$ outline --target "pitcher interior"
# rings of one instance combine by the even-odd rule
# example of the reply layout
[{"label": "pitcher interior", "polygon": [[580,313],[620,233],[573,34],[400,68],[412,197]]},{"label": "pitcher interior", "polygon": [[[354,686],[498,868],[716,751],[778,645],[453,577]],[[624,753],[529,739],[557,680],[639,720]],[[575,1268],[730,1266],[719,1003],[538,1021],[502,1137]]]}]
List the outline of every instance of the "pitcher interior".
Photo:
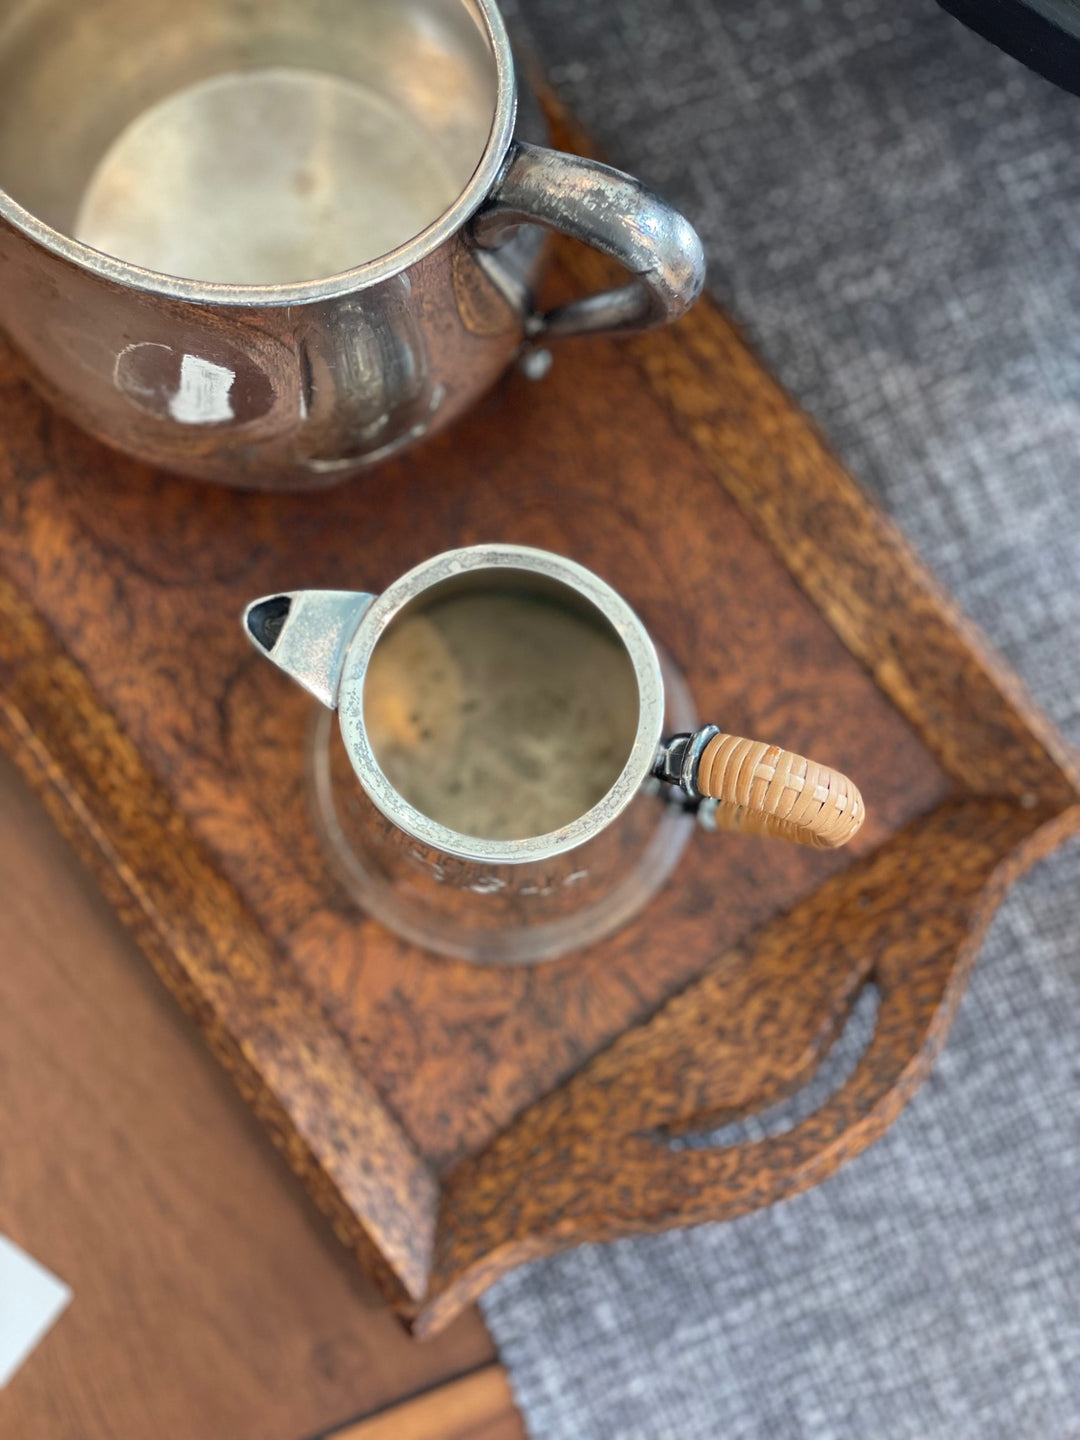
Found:
[{"label": "pitcher interior", "polygon": [[465,0],[191,0],[17,0],[0,15],[0,189],[52,228],[130,263],[187,280],[268,286],[323,279],[374,259],[411,240],[453,205],[481,161],[495,118],[498,90],[496,60],[477,8]]},{"label": "pitcher interior", "polygon": [[634,745],[639,716],[638,686],[633,663],[617,632],[597,609],[571,589],[525,572],[500,571],[494,576],[473,575],[443,582],[420,595],[396,616],[374,649],[363,686],[364,723],[378,764],[395,789],[420,812],[457,833],[489,840],[511,840],[549,834],[581,817],[607,794],[625,767]]}]

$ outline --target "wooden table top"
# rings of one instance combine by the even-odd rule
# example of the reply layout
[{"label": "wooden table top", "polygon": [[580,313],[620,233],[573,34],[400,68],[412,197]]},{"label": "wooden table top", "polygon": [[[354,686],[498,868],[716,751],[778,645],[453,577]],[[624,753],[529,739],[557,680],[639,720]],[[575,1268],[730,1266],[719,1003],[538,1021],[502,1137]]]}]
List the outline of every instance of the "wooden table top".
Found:
[{"label": "wooden table top", "polygon": [[342,1428],[342,1440],[522,1440],[524,1433],[483,1323],[473,1310],[428,1344],[411,1341],[332,1235],[261,1129],[10,765],[0,759],[0,1230],[73,1287],[73,1303],[0,1395],[0,1435],[26,1440],[146,1440],[303,1440]]}]

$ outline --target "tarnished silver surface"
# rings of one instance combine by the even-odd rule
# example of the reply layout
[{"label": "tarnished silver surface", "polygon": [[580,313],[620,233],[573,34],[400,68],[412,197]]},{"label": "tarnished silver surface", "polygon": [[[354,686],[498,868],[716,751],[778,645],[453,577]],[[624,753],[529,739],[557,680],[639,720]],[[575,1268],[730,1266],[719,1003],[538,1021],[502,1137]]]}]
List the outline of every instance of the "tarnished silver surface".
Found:
[{"label": "tarnished silver surface", "polygon": [[[308,751],[313,818],[330,865],[353,900],[367,914],[410,941],[434,952],[481,964],[518,965],[537,963],[585,948],[627,924],[668,881],[695,829],[694,816],[680,805],[670,803],[656,782],[646,782],[616,821],[564,859],[478,866],[412,840],[408,844],[357,783],[331,711],[319,708],[313,713]],[[679,676],[673,671],[666,673],[671,725],[693,723],[693,708]]]},{"label": "tarnished silver surface", "polygon": [[548,313],[531,315],[527,326],[531,335],[554,336],[649,328],[669,323],[682,315],[703,291],[706,268],[701,241],[688,221],[635,179],[604,165],[518,141],[513,144],[491,194],[471,226],[476,240],[483,246],[504,245],[522,223],[538,223],[592,245],[622,263],[636,279],[630,285],[571,302]]},{"label": "tarnished silver surface", "polygon": [[[626,176],[514,140],[516,89],[509,41],[494,0],[278,0],[254,7],[242,0],[192,0],[180,9],[164,0],[8,0],[0,8],[0,320],[50,397],[92,433],[153,464],[231,484],[265,488],[322,486],[387,457],[448,423],[488,388],[534,334],[634,328],[673,318],[697,298],[702,279],[701,247],[687,223]],[[539,257],[537,225],[562,230],[617,256],[636,277],[632,285],[540,318],[531,313],[530,287]]]},{"label": "tarnished silver surface", "polygon": [[374,594],[328,591],[308,591],[277,595],[254,602],[246,608],[243,618],[245,631],[259,650],[265,653],[297,683],[330,709],[337,709],[339,687],[346,654],[364,615],[375,598]]},{"label": "tarnished silver surface", "polygon": [[[437,950],[476,959],[533,961],[582,946],[628,919],[665,882],[693,828],[693,817],[661,795],[672,793],[650,780],[664,723],[680,730],[694,725],[693,707],[676,672],[663,673],[653,642],[629,606],[605,582],[572,561],[527,547],[492,544],[448,552],[418,566],[377,597],[343,595],[332,591],[263,597],[245,610],[244,628],[260,652],[339,713],[340,735],[328,721],[318,726],[313,757],[316,821],[340,874],[363,907],[410,938]],[[454,830],[410,803],[384,772],[373,738],[373,697],[368,684],[376,654],[411,619],[433,613],[452,600],[473,597],[525,597],[601,631],[628,670],[625,758],[597,802],[553,831],[505,839]],[[401,668],[399,692],[380,698],[395,705],[403,724],[422,730],[424,723],[407,668]],[[545,767],[544,757],[525,746],[519,778],[507,777],[507,804],[536,795],[534,764]],[[581,735],[581,764],[592,764],[600,737],[591,730]],[[578,685],[587,694],[595,683],[584,649]],[[467,698],[461,713],[481,724],[474,700]],[[504,677],[494,672],[483,684],[498,688]],[[417,745],[418,764],[432,751]]]},{"label": "tarnished silver surface", "polygon": [[371,87],[320,71],[279,66],[216,74],[174,93],[135,118],[112,144],[90,178],[73,228],[77,240],[150,270],[201,281],[249,285],[287,285],[341,273],[405,245],[452,206],[469,179],[487,137],[486,107],[474,116],[474,131],[451,142]]}]

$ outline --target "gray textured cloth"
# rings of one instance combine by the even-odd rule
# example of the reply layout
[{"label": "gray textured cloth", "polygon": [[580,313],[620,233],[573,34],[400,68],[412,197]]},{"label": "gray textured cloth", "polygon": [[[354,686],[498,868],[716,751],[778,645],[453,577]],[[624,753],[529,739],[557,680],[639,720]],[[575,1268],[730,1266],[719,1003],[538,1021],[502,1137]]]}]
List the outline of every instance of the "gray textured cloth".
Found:
[{"label": "gray textured cloth", "polygon": [[[771,368],[817,419],[852,470],[870,485],[1074,742],[1080,734],[1080,101],[1052,89],[922,0],[521,0],[554,82],[612,157],[678,201],[704,232],[714,291],[741,321]],[[729,1224],[577,1251],[518,1271],[490,1292],[483,1304],[534,1440],[994,1440],[1064,1440],[1080,1431],[1080,846],[1071,843],[1015,889],[995,921],[950,1040],[933,1077],[884,1140],[816,1191]],[[843,1044],[854,1051],[873,1016],[860,1013]]]}]

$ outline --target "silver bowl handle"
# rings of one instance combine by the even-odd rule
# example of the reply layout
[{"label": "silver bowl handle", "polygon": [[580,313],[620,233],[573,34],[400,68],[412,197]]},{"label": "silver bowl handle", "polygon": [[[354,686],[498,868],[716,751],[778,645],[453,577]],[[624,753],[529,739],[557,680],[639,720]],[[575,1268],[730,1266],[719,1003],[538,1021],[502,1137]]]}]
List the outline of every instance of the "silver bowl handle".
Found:
[{"label": "silver bowl handle", "polygon": [[631,284],[583,298],[530,318],[528,334],[535,338],[602,332],[644,330],[668,323],[681,317],[701,294],[705,277],[705,259],[700,239],[688,220],[631,176],[597,162],[521,142],[513,143],[490,193],[473,220],[472,232],[477,245],[492,249],[507,241],[521,224],[538,224],[585,242],[621,263],[635,278]]}]

